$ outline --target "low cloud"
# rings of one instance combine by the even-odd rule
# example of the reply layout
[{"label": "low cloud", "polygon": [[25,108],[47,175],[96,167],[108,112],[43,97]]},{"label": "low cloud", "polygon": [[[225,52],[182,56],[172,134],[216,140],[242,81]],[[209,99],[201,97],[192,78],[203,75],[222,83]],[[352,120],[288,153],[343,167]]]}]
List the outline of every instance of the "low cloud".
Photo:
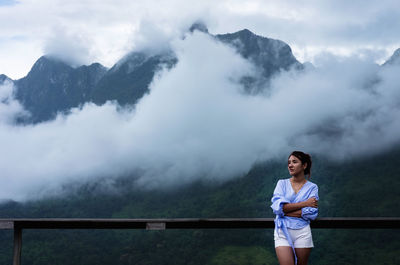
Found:
[{"label": "low cloud", "polygon": [[14,90],[14,86],[11,80],[6,80],[3,82],[0,81],[0,126],[4,124],[9,125],[15,124],[17,119],[26,116],[30,114],[25,111],[22,105],[15,99],[13,94]]},{"label": "low cloud", "polygon": [[167,187],[189,183],[195,180],[223,181],[246,173],[255,162],[268,160],[285,155],[294,149],[300,149],[313,154],[327,155],[333,159],[345,159],[381,152],[399,143],[400,113],[399,66],[381,67],[366,59],[325,56],[320,58],[315,67],[301,72],[291,71],[275,76],[269,85],[267,94],[246,95],[240,83],[240,77],[248,75],[257,75],[257,71],[251,63],[243,58],[232,48],[222,44],[203,33],[196,32],[183,39],[179,38],[170,43],[179,61],[173,69],[160,71],[151,84],[150,93],[144,96],[134,109],[125,109],[110,101],[101,107],[90,103],[71,111],[70,115],[58,115],[55,120],[34,125],[18,126],[6,122],[5,118],[22,110],[0,111],[1,179],[0,198],[21,200],[58,191],[66,183],[90,181],[101,181],[127,175],[134,171],[142,173],[135,176],[137,184],[144,188]]},{"label": "low cloud", "polygon": [[374,154],[387,150],[399,143],[400,138],[398,132],[400,128],[400,92],[397,85],[400,80],[398,76],[400,66],[381,67],[370,61],[365,61],[355,58],[338,59],[333,57],[329,57],[322,61],[320,66],[315,69],[304,74],[297,74],[293,75],[287,74],[282,75],[275,80],[274,86],[277,92],[275,98],[286,90],[290,90],[286,95],[293,95],[287,105],[295,107],[295,115],[299,121],[299,131],[290,136],[290,142],[311,152],[318,153],[333,159],[347,159]]},{"label": "low cloud", "polygon": [[52,32],[45,41],[44,50],[44,54],[60,60],[74,67],[80,66],[85,64],[89,64],[93,61],[94,57],[92,54],[93,53],[90,47],[93,47],[92,42],[88,37],[88,34],[85,34],[85,32],[73,32],[65,27],[63,26],[57,26],[52,29]]}]

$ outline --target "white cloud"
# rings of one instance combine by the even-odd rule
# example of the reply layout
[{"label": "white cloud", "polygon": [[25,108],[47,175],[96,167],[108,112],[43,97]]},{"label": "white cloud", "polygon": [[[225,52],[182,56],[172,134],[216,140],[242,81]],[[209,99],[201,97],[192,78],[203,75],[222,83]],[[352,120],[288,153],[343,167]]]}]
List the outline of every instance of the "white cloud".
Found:
[{"label": "white cloud", "polygon": [[12,82],[8,80],[4,80],[6,81],[0,83],[0,124],[15,124],[17,118],[29,115],[24,109],[22,105],[15,99],[13,94],[14,90],[14,86]]},{"label": "white cloud", "polygon": [[[24,199],[56,192],[66,183],[110,179],[135,171],[142,172],[135,176],[139,185],[152,188],[186,184],[197,179],[220,181],[238,176],[249,170],[254,162],[284,156],[295,149],[340,159],[381,152],[399,143],[400,119],[399,66],[380,67],[367,58],[340,58],[325,55],[317,60],[317,69],[310,69],[305,72],[288,72],[274,77],[269,94],[245,95],[238,81],[241,76],[255,72],[253,66],[230,48],[201,33],[196,33],[183,39],[177,38],[170,43],[179,60],[174,69],[161,71],[151,84],[151,93],[142,98],[135,109],[122,109],[114,103],[108,103],[100,107],[89,103],[66,116],[59,115],[56,120],[34,125],[16,126],[6,121],[22,109],[0,104],[0,167],[2,186],[0,190],[0,198]],[[3,94],[3,98],[9,97],[11,90],[8,86]]]},{"label": "white cloud", "polygon": [[66,28],[60,26],[53,29],[53,34],[50,35],[48,39],[45,39],[44,54],[60,60],[74,67],[80,66],[85,64],[89,64],[94,61],[94,56],[92,54],[94,49],[91,47],[95,47],[94,43],[87,37],[88,35],[83,32],[68,32]]}]

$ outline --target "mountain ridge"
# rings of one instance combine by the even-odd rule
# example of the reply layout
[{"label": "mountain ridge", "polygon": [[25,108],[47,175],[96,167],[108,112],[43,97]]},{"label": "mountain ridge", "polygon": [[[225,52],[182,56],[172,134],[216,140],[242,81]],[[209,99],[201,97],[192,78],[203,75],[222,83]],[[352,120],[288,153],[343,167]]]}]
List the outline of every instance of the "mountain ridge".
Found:
[{"label": "mountain ridge", "polygon": [[385,62],[384,61],[383,66],[388,65],[400,64],[400,48],[399,48],[397,49],[396,49],[389,59]]},{"label": "mountain ridge", "polygon": [[[16,97],[32,115],[23,122],[28,123],[36,123],[52,119],[60,112],[66,112],[70,109],[92,101],[99,106],[110,100],[114,100],[121,105],[135,105],[149,90],[149,86],[153,79],[156,72],[163,68],[172,69],[178,61],[172,50],[152,54],[136,51],[128,53],[119,60],[109,69],[98,63],[73,67],[62,61],[53,57],[44,55],[36,61],[27,75],[21,79],[13,80],[4,75],[0,75],[0,81],[8,80],[13,82],[17,88]],[[188,32],[200,31],[223,43],[232,47],[244,58],[255,65],[260,74],[256,76],[245,76],[241,79],[241,83],[248,94],[257,93],[268,87],[271,77],[283,71],[306,69],[308,64],[302,64],[295,58],[289,45],[282,41],[265,37],[255,34],[248,29],[244,29],[231,33],[211,35],[203,22],[196,22],[190,27]],[[396,64],[400,59],[400,49],[397,49],[393,54],[382,66]]]},{"label": "mountain ridge", "polygon": [[[52,119],[57,113],[67,111],[71,108],[76,107],[87,102],[93,102],[99,106],[110,100],[115,100],[121,105],[134,105],[145,94],[149,92],[149,86],[156,72],[164,67],[170,69],[174,67],[178,61],[174,51],[170,50],[149,55],[144,52],[131,52],[124,56],[109,69],[98,63],[95,63],[74,68],[59,60],[46,55],[39,58],[26,76],[13,82],[17,88],[16,97],[32,115],[28,122],[36,123]],[[271,76],[283,70],[285,71],[291,68],[302,69],[302,64],[296,60],[289,46],[282,41],[270,39],[257,35],[246,29],[233,33],[211,35],[203,23],[199,22],[193,24],[188,32],[200,31],[211,36],[217,40],[236,49],[238,53],[246,59],[251,61],[261,71],[261,78],[249,77],[243,78],[242,83],[249,91],[254,87],[259,90]]]},{"label": "mountain ridge", "polygon": [[7,76],[3,74],[0,74],[0,84],[5,82],[7,80],[12,82],[13,80]]},{"label": "mountain ridge", "polygon": [[76,107],[88,101],[88,95],[91,95],[93,85],[97,83],[106,72],[106,68],[98,63],[94,63],[88,66],[82,66],[74,68],[59,60],[46,56],[42,56],[35,63],[27,76],[13,82],[17,86],[16,97],[32,115],[30,115],[33,123],[39,122],[51,119],[59,112],[68,111],[71,107]]}]

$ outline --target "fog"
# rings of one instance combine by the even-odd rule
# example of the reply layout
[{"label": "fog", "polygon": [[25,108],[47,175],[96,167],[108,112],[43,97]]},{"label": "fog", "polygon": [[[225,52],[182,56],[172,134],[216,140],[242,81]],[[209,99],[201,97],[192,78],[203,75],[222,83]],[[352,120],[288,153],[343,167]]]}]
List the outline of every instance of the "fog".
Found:
[{"label": "fog", "polygon": [[20,104],[12,97],[12,85],[7,83],[0,86],[0,156],[0,168],[1,176],[0,199],[24,200],[57,193],[69,183],[110,180],[135,172],[136,184],[143,188],[155,189],[187,184],[196,180],[213,181],[223,181],[242,176],[257,162],[266,161],[287,155],[291,150],[300,149],[315,155],[326,155],[331,159],[340,160],[380,153],[400,142],[400,117],[400,67],[396,65],[380,66],[367,58],[335,57],[328,54],[322,55],[316,62],[315,67],[299,72],[295,70],[275,75],[263,94],[247,95],[239,81],[243,75],[257,76],[258,71],[252,63],[244,59],[232,48],[217,42],[206,34],[196,32],[183,39],[179,38],[170,41],[169,45],[178,57],[178,62],[174,68],[158,72],[150,87],[150,93],[144,96],[134,108],[123,108],[111,101],[100,107],[90,103],[72,110],[68,115],[59,114],[55,120],[33,125],[16,125],[15,120],[19,115],[26,115]]},{"label": "fog", "polygon": [[6,80],[2,83],[0,83],[0,126],[14,123],[14,121],[20,117],[29,115],[29,113],[25,111],[22,105],[18,101],[14,99],[13,95],[14,89],[13,83],[9,80]]},{"label": "fog", "polygon": [[47,37],[44,42],[44,46],[43,50],[44,54],[60,60],[74,67],[80,66],[84,64],[89,64],[93,61],[94,57],[92,54],[94,49],[89,47],[95,47],[94,42],[89,38],[87,34],[78,32],[74,32],[62,26],[54,26],[52,29],[52,34]]}]

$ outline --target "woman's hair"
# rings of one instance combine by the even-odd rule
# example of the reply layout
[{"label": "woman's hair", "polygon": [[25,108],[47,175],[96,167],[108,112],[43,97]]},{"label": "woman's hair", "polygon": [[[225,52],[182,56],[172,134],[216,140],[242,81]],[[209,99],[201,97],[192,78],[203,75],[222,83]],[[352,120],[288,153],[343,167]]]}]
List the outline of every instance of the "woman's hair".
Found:
[{"label": "woman's hair", "polygon": [[305,153],[301,151],[293,151],[289,156],[288,158],[293,155],[294,156],[300,160],[302,164],[307,164],[307,166],[304,171],[304,174],[307,175],[308,175],[308,179],[311,178],[311,170],[312,162],[311,157],[310,155]]}]

